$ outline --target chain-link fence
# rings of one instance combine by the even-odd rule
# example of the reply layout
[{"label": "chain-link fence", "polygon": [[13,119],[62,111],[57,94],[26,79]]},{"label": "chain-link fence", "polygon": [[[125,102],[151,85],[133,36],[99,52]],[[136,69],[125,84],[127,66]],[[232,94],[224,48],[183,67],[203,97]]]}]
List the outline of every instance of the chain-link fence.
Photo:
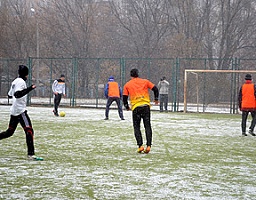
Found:
[{"label": "chain-link fence", "polygon": [[[104,97],[104,87],[108,80],[109,76],[114,76],[116,81],[122,86],[130,79],[130,70],[133,68],[138,68],[140,73],[140,77],[148,79],[156,85],[164,75],[170,84],[169,91],[169,110],[174,111],[183,111],[184,107],[184,75],[185,69],[193,69],[212,70],[219,69],[219,66],[225,66],[223,70],[255,70],[256,59],[238,59],[240,58],[224,59],[190,58],[29,58],[27,59],[0,59],[0,104],[8,104],[7,93],[12,82],[17,76],[18,65],[23,64],[27,65],[30,69],[28,85],[32,83],[37,85],[37,89],[30,93],[28,97],[28,104],[36,104],[52,106],[53,102],[52,84],[55,79],[59,78],[62,73],[66,76],[66,91],[67,97],[62,99],[61,105],[87,107],[105,107],[106,100]],[[198,74],[193,74],[188,77],[187,99],[188,105],[188,110],[203,112],[214,112],[214,109],[207,109],[211,105],[216,107],[216,111],[220,111],[232,113],[236,113],[237,109],[237,94],[240,86],[243,82],[243,74],[202,73]],[[151,91],[151,96],[153,99],[153,94]]]}]

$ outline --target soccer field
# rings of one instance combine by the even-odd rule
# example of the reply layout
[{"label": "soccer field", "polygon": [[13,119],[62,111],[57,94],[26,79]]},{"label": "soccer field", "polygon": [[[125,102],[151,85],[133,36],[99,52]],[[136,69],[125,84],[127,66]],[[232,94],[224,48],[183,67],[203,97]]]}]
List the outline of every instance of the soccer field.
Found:
[{"label": "soccer field", "polygon": [[[108,199],[137,199],[141,200],[170,199],[205,199],[209,200],[216,199],[256,199],[256,155],[255,150],[256,140],[253,136],[241,137],[241,116],[225,114],[167,113],[152,112],[153,143],[151,152],[147,154],[138,154],[132,126],[131,111],[124,111],[125,121],[119,120],[117,110],[110,110],[110,120],[104,121],[104,109],[97,109],[59,108],[66,112],[66,117],[53,117],[52,108],[46,107],[28,107],[28,113],[32,121],[35,133],[35,146],[37,155],[43,157],[45,161],[30,161],[26,159],[26,152],[25,135],[19,125],[13,137],[0,141],[0,199]],[[0,106],[0,131],[6,130],[9,120],[9,106]],[[144,140],[146,138],[142,127]]]}]

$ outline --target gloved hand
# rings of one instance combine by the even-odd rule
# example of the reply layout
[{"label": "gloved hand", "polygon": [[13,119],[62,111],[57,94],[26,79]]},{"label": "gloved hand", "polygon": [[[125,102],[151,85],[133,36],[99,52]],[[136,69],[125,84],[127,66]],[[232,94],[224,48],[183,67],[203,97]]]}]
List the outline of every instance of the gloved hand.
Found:
[{"label": "gloved hand", "polygon": [[130,108],[128,104],[125,104],[124,106],[128,112],[130,109]]}]

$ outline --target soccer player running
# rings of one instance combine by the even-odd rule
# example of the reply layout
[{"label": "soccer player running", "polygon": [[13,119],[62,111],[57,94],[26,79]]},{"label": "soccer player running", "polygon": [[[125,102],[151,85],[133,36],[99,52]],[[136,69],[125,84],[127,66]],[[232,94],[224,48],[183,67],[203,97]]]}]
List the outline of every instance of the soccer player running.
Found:
[{"label": "soccer player running", "polygon": [[118,107],[118,111],[120,119],[123,120],[124,120],[122,108],[121,101],[120,99],[122,95],[122,91],[120,86],[119,85],[115,80],[114,82],[114,77],[112,76],[110,76],[104,90],[104,94],[107,99],[107,101],[105,113],[105,120],[108,120],[109,118],[109,111],[111,104],[115,101]]},{"label": "soccer player running", "polygon": [[252,76],[249,74],[248,73],[245,77],[245,82],[241,87],[239,92],[238,99],[239,107],[242,112],[242,121],[241,125],[242,131],[242,136],[247,136],[246,131],[246,124],[247,118],[249,113],[251,113],[252,119],[251,124],[249,128],[249,134],[253,135],[251,136],[256,136],[254,132],[254,130],[256,122],[256,85],[252,83]]},{"label": "soccer player running", "polygon": [[53,112],[55,116],[59,116],[58,112],[58,108],[60,104],[62,96],[63,94],[64,98],[66,96],[65,89],[65,75],[62,74],[59,79],[55,80],[52,85],[52,90],[54,94],[54,108]]},{"label": "soccer player running", "polygon": [[[152,132],[150,114],[150,98],[148,89],[151,89],[154,93],[154,101],[157,106],[158,102],[158,99],[159,93],[158,89],[153,83],[146,79],[139,78],[139,74],[138,69],[132,69],[130,72],[131,80],[127,82],[124,86],[123,93],[123,101],[124,105],[127,110],[131,110],[128,104],[128,95],[130,98],[130,100],[132,112],[132,117],[134,130],[134,134],[137,142],[138,148],[137,152],[140,153],[144,152],[145,153],[149,153],[151,149],[152,141]],[[147,142],[146,144],[147,146],[145,150],[144,149],[142,136],[140,128],[141,119],[143,120],[144,128],[145,126],[146,138]]]},{"label": "soccer player running", "polygon": [[10,117],[9,126],[7,130],[3,132],[0,133],[0,140],[7,138],[13,135],[17,127],[18,123],[20,123],[26,135],[27,151],[27,153],[28,159],[35,160],[44,160],[40,157],[35,156],[34,143],[34,130],[33,130],[31,121],[27,113],[26,106],[27,94],[31,91],[36,88],[36,85],[31,85],[31,86],[27,88],[25,80],[26,82],[28,75],[28,68],[24,65],[19,65],[19,67],[18,71],[19,77],[14,80],[11,85],[11,87],[8,93],[9,98],[13,98],[12,107],[11,105],[10,112]]}]

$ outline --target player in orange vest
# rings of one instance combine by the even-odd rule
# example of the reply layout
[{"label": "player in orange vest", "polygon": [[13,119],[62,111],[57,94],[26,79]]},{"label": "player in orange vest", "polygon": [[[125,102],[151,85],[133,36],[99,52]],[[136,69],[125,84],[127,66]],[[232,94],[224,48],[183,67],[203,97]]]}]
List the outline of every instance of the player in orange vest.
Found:
[{"label": "player in orange vest", "polygon": [[122,92],[121,88],[118,83],[114,81],[114,77],[112,76],[110,76],[104,90],[104,94],[107,99],[107,101],[105,113],[105,120],[108,120],[109,118],[109,111],[111,104],[115,101],[118,107],[118,109],[119,117],[122,119],[120,120],[124,120],[122,108],[121,101]]},{"label": "player in orange vest", "polygon": [[[147,90],[151,89],[154,93],[154,99],[156,106],[158,103],[158,98],[159,92],[157,87],[152,83],[149,80],[145,79],[139,78],[138,69],[132,69],[130,73],[131,79],[131,80],[127,82],[124,86],[123,93],[123,101],[124,105],[127,110],[131,110],[128,104],[128,97],[129,95],[130,99],[132,114],[133,124],[134,130],[134,134],[137,142],[138,148],[138,153],[143,153],[141,152],[148,153],[150,152],[152,141],[152,132],[150,114],[150,100],[149,91]],[[144,149],[142,136],[140,128],[141,119],[143,120],[144,128],[145,126],[146,138],[147,142],[146,144],[147,146],[145,150]]]},{"label": "player in orange vest", "polygon": [[242,124],[241,122],[242,134],[243,136],[247,136],[246,131],[246,124],[247,118],[249,113],[251,113],[252,119],[251,124],[249,128],[249,132],[252,136],[256,136],[254,133],[254,129],[256,122],[256,86],[252,81],[252,77],[250,74],[246,74],[245,78],[245,82],[240,89],[239,93],[238,98],[239,107],[242,112]]}]

